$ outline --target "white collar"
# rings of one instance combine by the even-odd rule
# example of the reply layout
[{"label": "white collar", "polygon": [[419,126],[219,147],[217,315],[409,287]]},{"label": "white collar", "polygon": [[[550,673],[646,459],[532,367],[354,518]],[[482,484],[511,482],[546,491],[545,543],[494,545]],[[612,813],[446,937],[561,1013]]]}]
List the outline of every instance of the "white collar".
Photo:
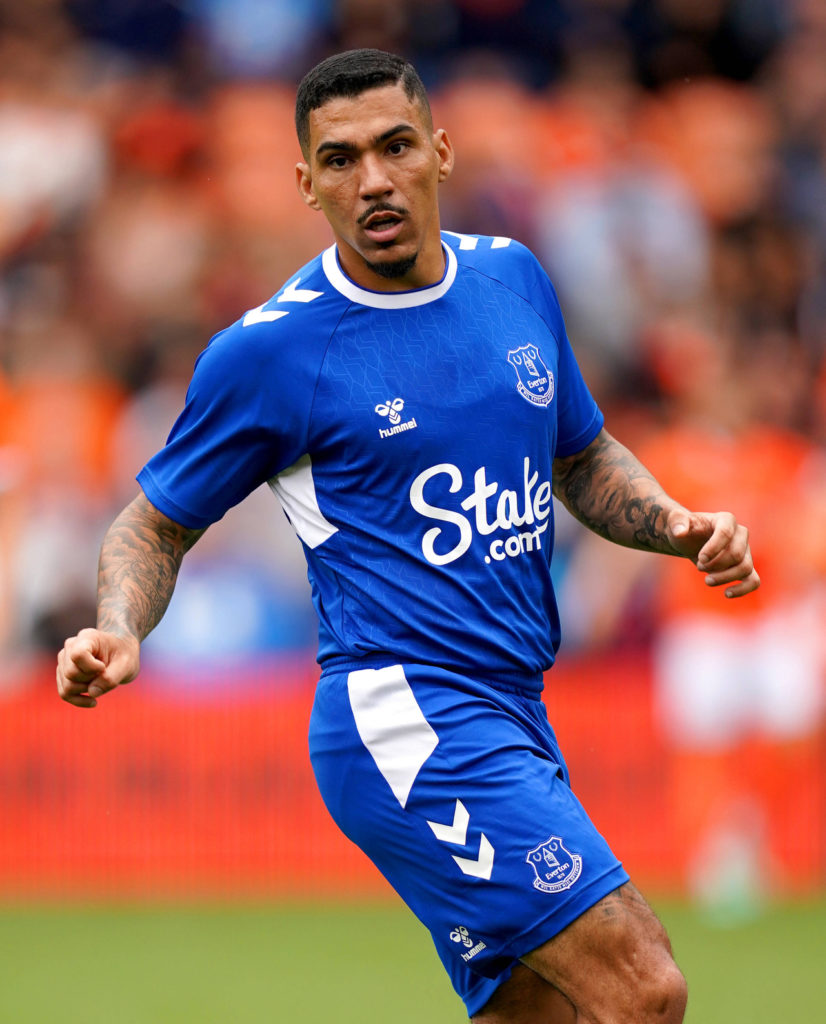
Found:
[{"label": "white collar", "polygon": [[322,253],[322,266],[328,280],[335,289],[351,301],[370,307],[382,309],[400,309],[420,306],[435,301],[445,295],[452,285],[456,275],[457,267],[456,255],[450,247],[442,243],[446,258],[446,267],[444,276],[438,283],[424,288],[399,292],[387,292],[365,289],[355,284],[342,270],[339,263],[335,243]]}]

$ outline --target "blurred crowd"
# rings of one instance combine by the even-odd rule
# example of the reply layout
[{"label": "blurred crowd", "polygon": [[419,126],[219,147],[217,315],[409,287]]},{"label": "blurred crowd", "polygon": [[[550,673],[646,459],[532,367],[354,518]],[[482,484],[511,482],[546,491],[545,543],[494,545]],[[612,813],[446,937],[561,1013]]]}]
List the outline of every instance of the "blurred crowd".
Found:
[{"label": "blurred crowd", "polygon": [[[823,692],[819,616],[826,563],[826,3],[815,0],[211,0],[0,0],[0,647],[7,665],[33,652],[55,652],[67,634],[92,622],[97,551],[106,524],[136,492],[134,473],[162,442],[180,406],[195,357],[213,333],[268,298],[293,271],[330,241],[322,218],[307,213],[294,188],[293,90],[303,71],[328,53],[366,44],[403,53],[417,64],[431,92],[436,122],[449,130],[457,152],[456,172],[443,191],[443,226],[460,232],[510,235],[533,247],[557,285],[574,347],[615,435],[637,451],[687,505],[731,507],[750,525],[766,587],[739,619],[721,621],[755,639],[759,620],[798,651]],[[174,603],[148,650],[184,660],[312,648],[314,632],[301,553],[270,496],[258,493],[210,530],[189,557]],[[725,602],[686,570],[594,542],[561,516],[557,568],[567,646],[573,651],[658,646],[671,623],[717,616]]]}]

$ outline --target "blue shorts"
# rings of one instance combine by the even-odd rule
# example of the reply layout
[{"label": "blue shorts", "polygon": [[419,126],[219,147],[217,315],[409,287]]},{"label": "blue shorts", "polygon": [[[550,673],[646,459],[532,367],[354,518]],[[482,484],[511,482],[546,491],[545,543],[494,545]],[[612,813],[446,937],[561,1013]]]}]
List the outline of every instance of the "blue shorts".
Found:
[{"label": "blue shorts", "polygon": [[571,791],[567,771],[541,699],[430,666],[397,664],[379,668],[324,671],[318,687],[310,725],[310,756],[321,794],[336,823],[368,856],[430,932],[439,955],[470,1016],[482,1009],[498,986],[509,977],[516,960],[554,936],[595,903],[628,880],[628,876]]}]

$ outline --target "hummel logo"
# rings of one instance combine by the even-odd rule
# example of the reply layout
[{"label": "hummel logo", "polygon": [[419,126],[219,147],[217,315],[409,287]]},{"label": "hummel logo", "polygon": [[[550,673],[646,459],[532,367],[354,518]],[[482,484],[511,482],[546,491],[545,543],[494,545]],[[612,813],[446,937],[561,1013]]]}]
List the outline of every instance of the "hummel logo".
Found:
[{"label": "hummel logo", "polygon": [[467,928],[463,926],[457,926],[450,934],[451,941],[455,943],[461,943],[467,951],[460,954],[465,963],[474,957],[483,950],[487,948],[486,944],[482,941],[477,942],[470,936]]},{"label": "hummel logo", "polygon": [[401,422],[401,413],[405,404],[403,398],[397,397],[376,405],[374,410],[379,416],[387,417],[391,425],[389,429],[379,428],[379,434],[381,438],[387,438],[396,434],[415,429],[417,425],[415,417],[405,422]]},{"label": "hummel logo", "polygon": [[391,424],[398,424],[401,418],[400,413],[404,406],[404,400],[400,398],[396,398],[383,404],[376,405],[375,412],[382,416],[387,416]]}]

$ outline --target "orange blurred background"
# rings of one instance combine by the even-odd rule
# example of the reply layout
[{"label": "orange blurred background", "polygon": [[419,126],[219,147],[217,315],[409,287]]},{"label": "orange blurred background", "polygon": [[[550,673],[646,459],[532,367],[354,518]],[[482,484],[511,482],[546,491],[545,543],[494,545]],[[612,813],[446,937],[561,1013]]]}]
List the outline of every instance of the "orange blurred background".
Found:
[{"label": "orange blurred background", "polygon": [[547,680],[547,701],[581,797],[639,883],[713,903],[821,890],[826,882],[826,91],[826,10],[818,0],[370,0],[200,0],[122,4],[112,0],[0,0],[0,698],[2,702],[0,894],[204,891],[380,891],[384,884],[330,824],[314,789],[305,749],[316,632],[300,549],[268,495],[259,492],[213,527],[188,557],[168,616],[147,643],[141,679],[90,716],[63,705],[54,696],[53,660],[65,637],[93,621],[96,556],[104,529],[135,492],[134,474],[164,438],[180,406],[195,357],[213,333],[263,301],[330,240],[324,222],[306,211],[293,185],[295,84],[311,63],[336,50],[365,45],[402,52],[418,65],[457,151],[456,172],[443,191],[443,226],[459,232],[510,235],[533,247],[556,284],[576,352],[613,434],[638,453],[676,498],[696,508],[731,508],[749,527],[763,589],[730,606],[683,563],[612,548],[560,514],[555,570],[563,621],[563,652]]}]

